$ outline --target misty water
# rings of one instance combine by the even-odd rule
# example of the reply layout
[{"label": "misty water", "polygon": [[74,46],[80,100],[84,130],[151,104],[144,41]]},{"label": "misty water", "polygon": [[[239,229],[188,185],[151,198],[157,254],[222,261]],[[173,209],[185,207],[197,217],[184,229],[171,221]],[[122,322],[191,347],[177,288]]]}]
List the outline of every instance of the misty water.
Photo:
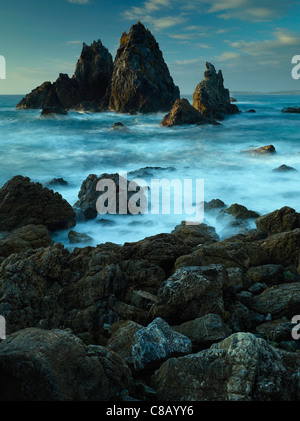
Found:
[{"label": "misty water", "polygon": [[[255,109],[257,113],[244,113],[226,118],[220,126],[187,126],[168,128],[159,126],[164,114],[138,115],[122,115],[112,112],[98,114],[71,112],[66,116],[40,118],[40,110],[16,110],[15,106],[22,97],[16,96],[0,96],[0,186],[15,175],[29,176],[33,182],[45,183],[54,178],[64,178],[70,185],[54,187],[71,205],[75,203],[82,183],[89,174],[116,173],[123,171],[130,172],[145,167],[160,167],[164,169],[152,171],[153,176],[158,179],[204,179],[204,200],[220,198],[228,205],[238,203],[263,214],[287,205],[299,210],[300,152],[300,115],[281,113],[282,107],[300,105],[300,98],[296,96],[239,95],[237,104],[241,111]],[[175,226],[185,219],[185,215],[149,215],[108,215],[96,218],[112,221],[104,225],[96,220],[77,224],[75,231],[87,234],[93,238],[91,246],[109,241],[121,244],[142,239],[148,236],[164,232],[171,232]],[[216,220],[216,214],[205,212],[205,222],[216,227],[218,234],[223,238],[235,233],[224,228],[224,222]],[[253,156],[240,151],[271,144],[275,146],[277,153],[272,155]],[[69,246],[68,230],[53,234],[53,239]],[[271,171],[284,164],[296,168],[299,172],[286,172],[279,173]],[[115,122],[122,122],[128,130],[117,131],[109,130]],[[193,97],[181,95],[191,101]],[[254,228],[254,220],[249,225]]]}]

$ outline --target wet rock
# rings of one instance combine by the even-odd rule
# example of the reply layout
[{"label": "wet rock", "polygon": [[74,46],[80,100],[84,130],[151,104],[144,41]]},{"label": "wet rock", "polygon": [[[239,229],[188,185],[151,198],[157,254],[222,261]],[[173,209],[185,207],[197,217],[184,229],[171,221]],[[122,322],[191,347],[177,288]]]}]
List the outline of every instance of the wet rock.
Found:
[{"label": "wet rock", "polygon": [[139,21],[137,24],[132,26],[128,34],[124,32],[120,41],[120,46],[117,52],[115,60],[111,88],[111,93],[109,105],[110,109],[121,113],[140,112],[145,113],[163,111],[169,111],[174,103],[179,97],[179,89],[174,84],[173,80],[165,63],[158,44],[150,31],[145,28]]},{"label": "wet rock", "polygon": [[216,314],[208,314],[201,317],[184,323],[179,326],[174,326],[173,329],[187,337],[192,341],[193,347],[193,353],[196,350],[207,348],[212,345],[212,343],[218,342],[226,338],[232,333],[226,325],[220,316]]},{"label": "wet rock", "polygon": [[230,98],[230,102],[233,103],[238,102],[235,98],[231,97]]},{"label": "wet rock", "polygon": [[[140,210],[141,214],[148,206],[147,196],[145,196],[146,190],[131,181],[131,186],[135,187],[137,191],[128,191],[130,181],[118,174],[106,174],[106,173],[99,176],[91,173],[82,184],[78,197],[78,201],[74,204],[74,208],[77,214],[77,219],[82,220],[89,220],[94,219],[98,216],[97,203],[98,199],[104,194],[107,196],[106,203],[104,203],[105,208],[101,211],[106,211],[112,214],[117,214],[121,212],[124,213],[131,214],[130,200],[136,193],[140,191],[140,196],[142,200],[139,199]],[[103,182],[107,179],[114,187],[109,190],[103,191],[97,191],[97,186],[99,182]],[[120,210],[121,202],[123,205],[124,209]],[[109,208],[105,209],[107,205]]]},{"label": "wet rock", "polygon": [[298,213],[292,208],[286,206],[280,209],[274,211],[270,213],[264,215],[260,217],[255,221],[257,229],[259,232],[265,235],[270,235],[274,234],[293,230],[300,227],[300,214]]},{"label": "wet rock", "polygon": [[177,324],[191,320],[209,313],[214,313],[222,315],[224,310],[223,293],[223,289],[227,282],[227,273],[225,269],[222,265],[209,265],[211,266],[191,267],[184,267],[179,269],[168,279],[161,285],[157,295],[158,301],[151,309],[151,315],[154,317],[161,317],[170,323]]},{"label": "wet rock", "polygon": [[84,233],[79,233],[73,230],[71,230],[68,234],[68,238],[71,244],[80,243],[89,243],[93,241],[93,240],[91,237]]},{"label": "wet rock", "polygon": [[248,113],[256,113],[256,110],[252,109],[250,109],[244,112]]},{"label": "wet rock", "polygon": [[115,122],[111,128],[111,130],[126,130],[126,126],[122,123],[121,122],[117,122],[116,124]]},{"label": "wet rock", "polygon": [[299,114],[300,112],[300,107],[287,107],[283,108],[281,112],[284,113],[294,113]]},{"label": "wet rock", "polygon": [[227,215],[232,215],[234,218],[243,220],[248,219],[255,219],[259,217],[260,216],[257,212],[250,210],[249,210],[244,206],[238,204],[234,204],[225,210],[221,210],[218,216],[218,218],[220,218],[224,215],[229,214]]},{"label": "wet rock", "polygon": [[[31,91],[31,93],[27,94],[25,98],[24,98],[18,103],[17,108],[24,109],[30,108],[33,109],[43,109],[49,103],[48,96],[52,90],[53,93],[53,87],[51,82],[44,82],[42,85]],[[57,105],[57,102],[56,104],[53,105]]]},{"label": "wet rock", "polygon": [[224,82],[222,72],[221,70],[217,73],[214,66],[210,63],[206,62],[206,70],[204,74],[205,79],[197,85],[193,95],[193,106],[206,118],[219,120],[223,119],[225,115],[237,114],[239,111],[238,107],[230,102],[229,90],[224,88]]},{"label": "wet rock", "polygon": [[184,243],[181,238],[173,234],[159,234],[154,236],[148,237],[140,241],[133,243],[125,243],[122,252],[126,260],[136,260],[143,259],[163,269],[167,276],[171,273],[173,273],[175,261],[178,257],[191,252],[192,248]]},{"label": "wet rock", "polygon": [[133,337],[136,332],[140,330],[143,326],[132,321],[126,321],[113,333],[107,344],[107,349],[115,352],[128,364],[133,364],[134,360],[132,353],[132,349]]},{"label": "wet rock", "polygon": [[244,286],[247,288],[256,283],[265,283],[270,286],[278,284],[284,281],[283,271],[284,273],[284,266],[280,265],[269,264],[269,265],[258,266],[249,268],[245,277]]},{"label": "wet rock", "polygon": [[183,354],[190,353],[192,349],[192,343],[187,337],[175,331],[161,318],[157,318],[146,327],[141,329],[134,334],[132,341],[132,353],[135,369],[139,371],[147,367],[152,363],[164,360],[165,358],[169,357],[173,354]]},{"label": "wet rock", "polygon": [[276,320],[263,323],[256,327],[256,332],[260,335],[265,339],[270,341],[275,342],[287,341],[291,339],[291,335],[292,329],[294,325],[287,318],[283,317],[283,318]]},{"label": "wet rock", "polygon": [[244,332],[251,331],[253,327],[253,321],[251,313],[249,309],[245,305],[238,301],[236,301],[226,305],[226,311],[228,311],[230,316],[227,323],[230,328],[233,332]]},{"label": "wet rock", "polygon": [[284,316],[290,319],[296,314],[298,314],[300,306],[300,284],[298,281],[297,283],[283,284],[273,286],[267,289],[259,295],[254,297],[252,306],[253,310],[261,314],[266,315],[270,313],[273,319],[279,318]]},{"label": "wet rock", "polygon": [[68,114],[66,110],[64,108],[58,107],[44,107],[41,112],[41,116],[45,116],[60,115],[66,115]]},{"label": "wet rock", "polygon": [[227,268],[228,278],[228,286],[236,287],[239,288],[244,286],[244,271],[240,268],[236,267],[234,268]]},{"label": "wet rock", "polygon": [[213,344],[211,348],[192,355],[176,358],[172,358],[165,362],[156,372],[152,378],[152,385],[158,394],[158,400],[168,401],[172,400],[191,401],[279,401],[293,400],[296,395],[296,379],[290,374],[278,352],[264,340],[256,337],[250,333],[236,333],[217,344]]},{"label": "wet rock", "polygon": [[20,176],[15,176],[4,185],[0,190],[0,230],[8,231],[14,229],[27,225],[33,224],[46,226],[51,231],[69,228],[75,225],[75,214],[72,208],[67,201],[63,199],[61,195],[43,187],[40,183],[32,183],[29,178]]},{"label": "wet rock", "polygon": [[183,98],[175,101],[175,102],[171,110],[164,118],[161,123],[162,126],[171,127],[181,125],[194,125],[213,124],[217,124],[215,120],[209,119],[205,117],[196,109],[191,105],[187,99]]},{"label": "wet rock", "polygon": [[206,244],[198,246],[196,250],[191,253],[191,254],[179,257],[176,261],[175,266],[176,269],[184,266],[206,266],[212,264],[221,264],[229,268],[237,267],[243,269],[247,269],[252,266],[257,266],[269,263],[267,253],[263,247],[257,243],[237,241],[232,242],[225,240],[214,244]]},{"label": "wet rock", "polygon": [[100,346],[87,346],[79,339],[63,330],[55,330],[49,331],[31,328],[19,331],[0,343],[0,371],[1,401],[109,401],[117,398],[123,389],[129,389],[132,384],[132,377],[127,365],[118,355]]},{"label": "wet rock", "polygon": [[131,295],[131,303],[135,306],[142,309],[148,311],[151,307],[151,306],[157,302],[157,297],[150,293],[146,291],[139,290],[139,291],[134,290]]},{"label": "wet rock", "polygon": [[295,168],[288,166],[284,164],[282,165],[277,168],[273,169],[273,172],[293,172],[298,171]]},{"label": "wet rock", "polygon": [[52,240],[46,227],[41,225],[26,225],[26,226],[16,229],[4,236],[4,238],[0,239],[0,259],[3,259],[11,255],[11,254],[23,252],[27,250],[40,248],[49,246],[53,244],[53,240]]},{"label": "wet rock", "polygon": [[253,156],[257,155],[272,154],[276,153],[276,150],[274,146],[272,145],[266,145],[268,146],[264,146],[257,148],[252,149],[245,151],[242,152],[245,153],[251,153]]},{"label": "wet rock", "polygon": [[212,243],[216,243],[219,239],[214,227],[203,224],[205,223],[194,225],[188,225],[184,220],[181,224],[176,226],[172,233],[173,234],[180,237],[183,241],[183,242],[189,246],[194,247],[198,246],[199,244]]},{"label": "wet rock", "polygon": [[300,230],[299,228],[292,231],[284,232],[272,235],[263,240],[260,241],[260,245],[265,251],[268,257],[268,263],[270,263],[278,265],[282,265],[286,267],[291,266],[295,266],[297,269],[299,275],[300,273],[299,258],[300,254],[300,250],[299,246],[300,242]]},{"label": "wet rock", "polygon": [[214,199],[209,202],[204,202],[204,209],[205,211],[209,211],[226,208],[227,206],[222,200],[218,199]]}]

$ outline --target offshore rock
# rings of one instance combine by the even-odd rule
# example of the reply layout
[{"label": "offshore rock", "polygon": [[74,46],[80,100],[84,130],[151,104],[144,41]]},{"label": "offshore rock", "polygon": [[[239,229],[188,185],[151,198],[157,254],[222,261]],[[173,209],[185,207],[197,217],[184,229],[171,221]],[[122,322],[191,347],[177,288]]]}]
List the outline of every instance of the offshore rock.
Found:
[{"label": "offshore rock", "polygon": [[111,110],[123,113],[132,113],[139,112],[146,113],[164,111],[169,111],[176,100],[180,98],[179,89],[174,83],[164,59],[158,44],[150,31],[145,28],[144,25],[139,22],[132,26],[128,34],[124,32],[120,41],[120,46],[117,52],[114,64],[114,69],[112,78],[111,91],[109,106]]},{"label": "offshore rock", "polygon": [[187,99],[183,98],[175,101],[175,102],[171,110],[164,118],[161,123],[162,126],[171,127],[179,125],[190,125],[197,124],[195,125],[212,124],[217,124],[216,120],[213,120],[206,118],[197,110],[191,105]]},{"label": "offshore rock", "polygon": [[217,73],[214,66],[210,63],[206,62],[206,67],[207,69],[204,74],[205,80],[202,80],[197,86],[193,95],[193,105],[205,118],[222,120],[225,115],[230,115],[240,113],[237,105],[231,104],[229,90],[224,88],[224,82],[223,75],[221,70]]},{"label": "offshore rock", "polygon": [[94,42],[88,47],[84,42],[81,55],[76,66],[75,72],[72,78],[65,74],[60,74],[55,83],[45,82],[39,87],[35,89],[17,104],[17,108],[28,109],[26,108],[41,109],[67,109],[79,109],[83,110],[91,108],[98,111],[108,108],[109,90],[113,68],[113,64],[112,57],[108,51],[102,44],[100,40]]}]

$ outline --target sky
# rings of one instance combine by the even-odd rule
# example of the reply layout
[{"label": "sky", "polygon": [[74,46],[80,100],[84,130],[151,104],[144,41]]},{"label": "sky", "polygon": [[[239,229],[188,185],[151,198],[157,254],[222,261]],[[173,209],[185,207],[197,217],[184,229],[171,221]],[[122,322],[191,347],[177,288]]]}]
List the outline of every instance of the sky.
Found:
[{"label": "sky", "polygon": [[293,66],[292,57],[300,54],[300,1],[289,0],[147,0],[52,0],[11,0],[2,5],[0,12],[0,54],[6,58],[6,80],[0,80],[0,94],[26,94],[45,81],[55,82],[59,73],[66,73],[72,76],[84,42],[90,44],[99,38],[115,57],[121,35],[139,20],[152,32],[159,44],[174,81],[179,87],[182,94],[192,94],[197,84],[202,80],[206,61],[213,63],[217,69],[222,69],[226,87],[232,91],[250,91],[269,92],[287,90],[300,90],[300,80],[294,80],[291,75]]}]

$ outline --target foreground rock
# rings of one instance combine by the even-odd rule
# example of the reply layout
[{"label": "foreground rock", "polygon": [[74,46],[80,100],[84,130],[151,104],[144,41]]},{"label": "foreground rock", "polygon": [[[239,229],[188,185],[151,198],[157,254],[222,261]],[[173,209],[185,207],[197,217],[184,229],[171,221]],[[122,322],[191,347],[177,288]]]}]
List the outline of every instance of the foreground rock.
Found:
[{"label": "foreground rock", "polygon": [[171,110],[164,118],[161,123],[162,126],[171,127],[179,125],[196,125],[213,124],[217,124],[215,120],[209,119],[205,117],[197,110],[190,104],[188,100],[183,98],[176,100]]},{"label": "foreground rock", "polygon": [[260,216],[257,212],[250,210],[249,210],[244,206],[238,204],[234,204],[225,210],[221,210],[219,216],[219,217],[227,215],[230,215],[237,219],[243,220],[248,219],[255,219],[259,217]]},{"label": "foreground rock", "polygon": [[169,111],[174,103],[179,97],[179,88],[175,86],[158,44],[150,31],[145,28],[139,21],[138,24],[132,26],[128,34],[124,32],[120,41],[120,46],[117,52],[114,65],[111,88],[111,95],[109,105],[109,109],[123,113],[131,113],[140,112],[145,113],[163,111]]},{"label": "foreground rock", "polygon": [[46,227],[41,225],[27,225],[17,229],[5,235],[0,240],[0,262],[5,258],[9,256],[14,253],[19,253],[23,252],[27,250],[34,249],[51,246],[53,242]]},{"label": "foreground rock", "polygon": [[100,346],[87,346],[79,339],[63,330],[56,330],[48,331],[33,328],[19,331],[0,343],[0,384],[2,392],[0,397],[0,401],[105,401],[117,399],[123,389],[128,390],[131,386],[132,380],[130,371],[124,361],[116,354]]},{"label": "foreground rock", "polygon": [[93,42],[90,47],[83,43],[82,53],[77,63],[74,75],[71,79],[65,74],[60,74],[55,83],[46,82],[34,90],[21,100],[17,107],[23,109],[43,109],[43,115],[47,115],[55,113],[63,113],[67,110],[73,109],[88,110],[92,109],[99,111],[107,109],[109,96],[109,90],[113,69],[113,63],[111,55],[108,51],[102,44],[100,40]]},{"label": "foreground rock", "polygon": [[275,172],[292,172],[290,171],[294,172],[297,171],[295,168],[288,166],[284,164],[272,170]]},{"label": "foreground rock", "polygon": [[33,224],[46,226],[51,231],[68,228],[75,226],[75,214],[72,208],[67,201],[63,199],[61,195],[43,187],[40,183],[33,183],[29,178],[20,176],[15,176],[4,185],[0,190],[0,230],[5,231],[9,231],[27,225]]},{"label": "foreground rock", "polygon": [[157,318],[146,327],[139,330],[134,334],[132,341],[132,353],[134,364],[136,370],[141,370],[153,363],[164,359],[171,356],[173,354],[187,354],[191,352],[192,348],[192,343],[187,337],[175,331],[161,318]]},{"label": "foreground rock", "polygon": [[282,401],[295,399],[296,393],[296,379],[291,376],[278,352],[263,339],[259,339],[250,333],[236,333],[219,343],[213,345],[210,349],[202,351],[197,354],[190,355],[183,357],[170,359],[162,365],[152,378],[152,385],[158,391],[158,400],[169,401],[248,401],[272,401],[278,400]]},{"label": "foreground rock", "polygon": [[172,276],[162,284],[158,292],[158,301],[151,309],[151,314],[156,317],[162,317],[170,323],[175,323],[188,321],[209,313],[214,313],[222,315],[224,310],[223,294],[223,290],[227,282],[227,273],[225,269],[222,265],[210,265],[212,266],[190,267],[184,267],[177,270],[173,276]]},{"label": "foreground rock", "polygon": [[206,62],[206,70],[204,74],[205,79],[198,84],[193,95],[193,106],[205,117],[211,119],[222,120],[225,116],[239,113],[239,108],[235,105],[231,104],[229,90],[224,88],[224,81],[221,69],[217,74],[214,66],[210,63]]},{"label": "foreground rock", "polygon": [[[148,203],[145,194],[146,190],[139,186],[135,183],[131,182],[131,186],[135,187],[136,191],[128,191],[130,181],[126,179],[118,174],[102,174],[101,177],[91,173],[82,184],[81,189],[78,195],[78,200],[74,205],[78,220],[89,220],[94,219],[98,216],[97,202],[101,195],[105,195],[107,202],[103,199],[102,211],[105,215],[106,210],[110,213],[114,212],[114,214],[123,213],[131,214],[132,210],[130,206],[130,199],[138,192],[140,192],[140,197],[139,202],[133,202],[138,205],[140,213],[143,213],[148,207]],[[104,182],[106,187],[106,182],[110,183],[110,190],[104,193],[104,188],[100,191],[97,187],[99,182]]]},{"label": "foreground rock", "polygon": [[195,247],[201,244],[214,243],[218,241],[219,239],[214,227],[207,225],[203,223],[195,225],[189,225],[184,221],[179,225],[177,225],[172,233],[173,234],[181,238],[187,246]]},{"label": "foreground rock", "polygon": [[287,207],[282,208],[272,212],[259,217],[255,222],[258,231],[265,235],[270,235],[293,230],[300,227],[300,214],[296,212],[293,208]]}]

